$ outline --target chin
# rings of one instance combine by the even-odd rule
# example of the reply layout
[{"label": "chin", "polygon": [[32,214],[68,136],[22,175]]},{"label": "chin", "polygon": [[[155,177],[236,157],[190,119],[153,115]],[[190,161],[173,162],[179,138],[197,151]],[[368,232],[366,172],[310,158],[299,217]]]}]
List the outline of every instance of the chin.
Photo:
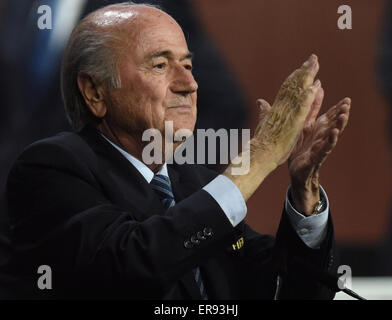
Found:
[{"label": "chin", "polygon": [[188,136],[192,134],[193,134],[195,124],[189,124],[183,123],[185,124],[178,125],[174,124],[174,134],[176,134],[176,132],[183,134],[184,133],[187,131],[189,132]]},{"label": "chin", "polygon": [[193,131],[195,127],[196,119],[188,116],[189,117],[181,117],[174,120],[170,120],[168,121],[173,121],[173,125],[174,133],[180,130],[184,131],[183,129],[190,131],[193,133]]}]

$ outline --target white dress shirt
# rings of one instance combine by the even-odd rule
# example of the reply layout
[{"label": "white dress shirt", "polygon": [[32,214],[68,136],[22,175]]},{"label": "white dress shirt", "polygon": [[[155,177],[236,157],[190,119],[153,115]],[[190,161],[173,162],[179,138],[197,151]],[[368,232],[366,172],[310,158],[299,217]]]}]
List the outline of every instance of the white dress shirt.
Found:
[{"label": "white dress shirt", "polygon": [[[320,185],[320,190],[326,201],[327,205],[324,211],[318,214],[307,217],[298,212],[292,205],[289,200],[288,196],[289,188],[286,194],[285,206],[286,212],[292,225],[296,231],[298,235],[307,246],[314,249],[318,248],[320,244],[326,236],[329,207],[329,202],[326,193]],[[218,176],[202,188],[211,195],[219,205],[233,226],[237,226],[245,217],[247,212],[247,206],[241,193],[237,187],[230,179],[223,175]],[[142,162],[122,149],[107,138],[103,134],[101,135],[126,158],[140,173],[144,177],[149,184],[154,177],[155,173]],[[164,175],[170,179],[167,169],[167,164],[165,163],[158,173]]]}]

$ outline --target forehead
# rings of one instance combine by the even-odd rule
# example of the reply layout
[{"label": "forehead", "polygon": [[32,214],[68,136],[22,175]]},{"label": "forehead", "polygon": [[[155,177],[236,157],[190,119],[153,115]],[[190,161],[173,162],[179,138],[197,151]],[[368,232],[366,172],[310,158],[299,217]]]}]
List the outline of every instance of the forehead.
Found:
[{"label": "forehead", "polygon": [[159,11],[152,15],[139,15],[135,21],[127,27],[126,38],[128,53],[134,55],[136,59],[143,59],[157,51],[170,51],[175,56],[183,56],[189,52],[184,34],[181,28],[173,18],[163,12]]}]

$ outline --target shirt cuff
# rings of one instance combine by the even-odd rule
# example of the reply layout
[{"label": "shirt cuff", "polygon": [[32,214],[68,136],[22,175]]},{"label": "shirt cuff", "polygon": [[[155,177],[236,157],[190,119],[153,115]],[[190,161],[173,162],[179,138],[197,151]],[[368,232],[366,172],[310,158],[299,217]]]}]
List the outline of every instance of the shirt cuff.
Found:
[{"label": "shirt cuff", "polygon": [[327,231],[327,227],[329,207],[329,201],[326,193],[320,184],[320,196],[324,198],[326,202],[326,206],[325,210],[320,213],[316,215],[309,216],[305,216],[296,210],[290,202],[289,197],[288,198],[290,186],[286,194],[285,208],[291,223],[298,235],[307,246],[313,249],[318,249],[323,240],[325,239]]},{"label": "shirt cuff", "polygon": [[238,225],[245,217],[247,212],[247,207],[244,199],[241,193],[237,187],[230,179],[223,175],[218,175],[216,178],[202,188],[211,195],[219,205],[233,226],[234,227]]}]

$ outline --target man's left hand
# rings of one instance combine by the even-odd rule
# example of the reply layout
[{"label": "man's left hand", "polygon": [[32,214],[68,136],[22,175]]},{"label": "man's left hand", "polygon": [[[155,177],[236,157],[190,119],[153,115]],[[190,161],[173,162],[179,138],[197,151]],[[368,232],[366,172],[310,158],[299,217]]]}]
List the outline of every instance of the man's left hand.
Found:
[{"label": "man's left hand", "polygon": [[288,164],[291,180],[291,193],[293,204],[296,210],[307,216],[312,215],[315,206],[320,199],[319,186],[319,168],[336,145],[339,138],[348,122],[351,103],[351,98],[344,98],[322,115],[317,118],[319,112],[321,107],[324,95],[324,91],[320,87],[305,123],[304,128],[288,160]]}]

